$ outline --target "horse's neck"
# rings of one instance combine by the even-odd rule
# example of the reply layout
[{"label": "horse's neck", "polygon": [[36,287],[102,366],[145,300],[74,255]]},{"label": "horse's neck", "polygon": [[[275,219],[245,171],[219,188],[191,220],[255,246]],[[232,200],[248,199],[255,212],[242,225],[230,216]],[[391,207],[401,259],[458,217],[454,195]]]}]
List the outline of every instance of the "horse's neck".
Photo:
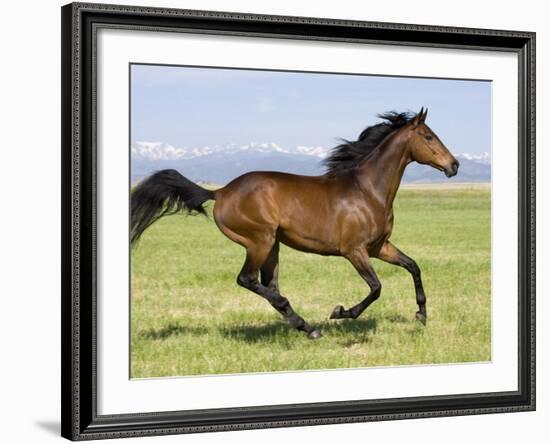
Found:
[{"label": "horse's neck", "polygon": [[362,182],[366,190],[375,190],[376,193],[383,202],[387,210],[392,208],[393,202],[401,182],[404,171],[410,160],[406,147],[405,142],[394,136],[391,136],[384,140],[369,159],[367,159],[361,167],[358,177],[359,181]]}]

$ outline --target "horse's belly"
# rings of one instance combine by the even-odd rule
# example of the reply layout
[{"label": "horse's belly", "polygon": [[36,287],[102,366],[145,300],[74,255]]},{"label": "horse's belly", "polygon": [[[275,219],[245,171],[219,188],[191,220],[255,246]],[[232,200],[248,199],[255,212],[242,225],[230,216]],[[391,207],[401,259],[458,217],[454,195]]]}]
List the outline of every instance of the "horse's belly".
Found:
[{"label": "horse's belly", "polygon": [[279,240],[284,244],[296,250],[324,255],[340,255],[339,251],[336,245],[325,239],[321,240],[321,236],[316,236],[311,233],[308,234],[300,233],[290,230],[279,229],[278,236]]}]

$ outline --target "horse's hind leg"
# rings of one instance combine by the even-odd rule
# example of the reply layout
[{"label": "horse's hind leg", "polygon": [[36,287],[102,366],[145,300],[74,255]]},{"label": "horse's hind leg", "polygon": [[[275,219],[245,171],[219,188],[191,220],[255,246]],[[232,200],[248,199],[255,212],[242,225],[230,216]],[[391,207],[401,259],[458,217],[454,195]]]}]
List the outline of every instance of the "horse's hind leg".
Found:
[{"label": "horse's hind leg", "polygon": [[427,320],[426,299],[421,278],[421,274],[420,269],[414,260],[402,252],[392,244],[389,242],[385,242],[378,255],[379,259],[389,263],[403,267],[412,275],[415,287],[416,297],[416,301],[420,310],[416,314],[416,318],[425,325]]},{"label": "horse's hind leg", "polygon": [[279,245],[279,241],[275,241],[275,242],[266,260],[262,266],[260,270],[260,278],[261,284],[275,291],[279,292],[278,281],[278,277]]},{"label": "horse's hind leg", "polygon": [[361,315],[364,310],[380,296],[381,290],[381,284],[371,264],[366,250],[361,249],[346,257],[354,266],[363,279],[364,279],[369,286],[371,290],[367,297],[358,304],[347,310],[341,305],[335,307],[330,316],[331,319],[353,318],[354,319]]},{"label": "horse's hind leg", "polygon": [[[255,244],[248,247],[246,259],[241,271],[238,276],[237,280],[238,284],[263,297],[280,313],[291,326],[299,330],[307,333],[309,338],[316,339],[321,336],[320,332],[312,327],[300,316],[293,309],[288,300],[279,293],[276,279],[277,275],[278,257],[278,243],[276,240],[274,245],[265,244],[261,245]],[[262,281],[258,281],[258,274],[261,268]]]}]

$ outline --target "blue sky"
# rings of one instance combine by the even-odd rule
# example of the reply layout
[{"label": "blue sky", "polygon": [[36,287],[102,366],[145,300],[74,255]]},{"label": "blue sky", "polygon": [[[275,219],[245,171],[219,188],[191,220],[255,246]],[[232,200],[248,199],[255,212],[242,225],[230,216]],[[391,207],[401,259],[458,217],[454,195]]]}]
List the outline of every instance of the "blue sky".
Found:
[{"label": "blue sky", "polygon": [[452,152],[477,154],[491,151],[491,83],[486,81],[474,81],[284,72],[162,66],[154,65],[131,65],[131,142],[142,141],[164,142],[179,147],[199,147],[213,145],[273,142],[285,147],[301,145],[331,147],[338,144],[338,138],[354,140],[365,127],[378,121],[376,114],[392,110],[417,112],[422,105],[430,108],[427,122]]}]

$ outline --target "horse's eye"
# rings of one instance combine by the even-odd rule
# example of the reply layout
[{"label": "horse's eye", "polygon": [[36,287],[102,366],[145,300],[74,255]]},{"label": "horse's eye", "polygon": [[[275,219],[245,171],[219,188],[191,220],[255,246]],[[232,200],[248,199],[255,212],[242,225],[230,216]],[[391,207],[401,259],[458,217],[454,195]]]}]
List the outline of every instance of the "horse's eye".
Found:
[{"label": "horse's eye", "polygon": [[431,135],[427,135],[425,136],[426,140],[432,140],[433,138],[433,136]]}]

